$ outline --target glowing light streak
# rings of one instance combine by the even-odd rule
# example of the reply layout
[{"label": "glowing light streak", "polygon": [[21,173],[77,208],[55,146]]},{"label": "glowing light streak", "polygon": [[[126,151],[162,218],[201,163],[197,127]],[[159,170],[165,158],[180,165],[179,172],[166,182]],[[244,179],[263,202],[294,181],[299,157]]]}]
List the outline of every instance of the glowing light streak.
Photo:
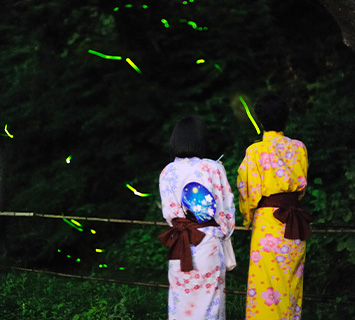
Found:
[{"label": "glowing light streak", "polygon": [[217,64],[214,64],[214,66],[217,70],[221,71],[221,67]]},{"label": "glowing light streak", "polygon": [[143,10],[144,9],[148,9],[148,6],[146,5],[142,5]]},{"label": "glowing light streak", "polygon": [[5,131],[8,137],[9,136],[11,138],[15,137],[11,134],[9,132],[7,128],[7,124],[5,124],[4,132]]},{"label": "glowing light streak", "polygon": [[58,249],[58,253],[62,252],[60,251],[62,250]]},{"label": "glowing light streak", "polygon": [[94,250],[98,253],[101,253],[106,252],[104,251],[106,250],[97,248]]},{"label": "glowing light streak", "polygon": [[161,22],[164,24],[165,28],[169,28],[169,24],[167,20],[165,19],[161,19]]},{"label": "glowing light streak", "polygon": [[71,155],[66,158],[66,163],[69,164],[70,164],[72,157]]},{"label": "glowing light streak", "polygon": [[101,264],[100,263],[99,268],[104,268],[102,267],[107,268],[107,265],[105,264]]},{"label": "glowing light streak", "polygon": [[246,103],[242,97],[241,95],[239,98],[239,99],[243,105],[249,118],[257,132],[257,134],[260,134],[260,130],[254,119],[251,114],[249,109]]},{"label": "glowing light streak", "polygon": [[119,9],[120,8],[116,7],[115,6],[114,11],[118,11]]},{"label": "glowing light streak", "polygon": [[82,225],[77,221],[73,219],[69,220],[74,224],[79,227],[82,227]]},{"label": "glowing light streak", "polygon": [[126,4],[125,7],[128,8],[132,8],[134,6],[131,4]]},{"label": "glowing light streak", "polygon": [[116,60],[122,60],[122,57],[121,56],[117,56],[107,55],[94,50],[89,49],[88,52],[89,53],[100,57],[105,59]]},{"label": "glowing light streak", "polygon": [[93,229],[90,230],[92,234],[96,234],[96,231]]},{"label": "glowing light streak", "polygon": [[82,259],[78,258],[77,257],[76,262],[81,262],[81,260]]},{"label": "glowing light streak", "polygon": [[69,255],[67,255],[67,258],[71,258],[71,256]]},{"label": "glowing light streak", "polygon": [[119,267],[119,271],[120,270],[122,271],[126,269],[123,267]]},{"label": "glowing light streak", "polygon": [[126,184],[126,187],[132,191],[135,195],[142,197],[147,197],[151,195],[152,194],[148,194],[139,192],[134,188],[128,184]]},{"label": "glowing light streak", "polygon": [[192,26],[193,29],[197,29],[197,24],[196,23],[192,21],[188,21],[187,24]]},{"label": "glowing light streak", "polygon": [[196,62],[196,64],[201,64],[205,63],[205,60],[203,59],[198,59]]},{"label": "glowing light streak", "polygon": [[83,229],[79,227],[70,221],[65,218],[63,218],[63,221],[70,225],[72,227],[76,229],[81,232],[83,232]]},{"label": "glowing light streak", "polygon": [[200,31],[207,31],[208,29],[208,27],[198,27],[196,23],[195,22],[190,20],[191,21],[189,21],[185,19],[180,19],[179,22],[182,23],[187,23],[185,24],[189,25],[194,29]]},{"label": "glowing light streak", "polygon": [[136,66],[130,58],[126,58],[126,61],[129,65],[130,63],[130,66],[140,74],[142,73],[140,69]]}]

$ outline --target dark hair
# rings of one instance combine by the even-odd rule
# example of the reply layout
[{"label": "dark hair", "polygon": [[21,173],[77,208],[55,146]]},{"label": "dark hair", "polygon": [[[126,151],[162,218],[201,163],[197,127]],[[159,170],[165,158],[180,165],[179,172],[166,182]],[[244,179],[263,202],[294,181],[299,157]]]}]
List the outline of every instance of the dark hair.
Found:
[{"label": "dark hair", "polygon": [[177,157],[182,158],[189,157],[196,157],[203,158],[205,155],[206,146],[205,127],[203,121],[199,118],[195,116],[190,116],[179,121],[174,128],[170,140],[170,144],[169,144],[171,156],[174,158]]},{"label": "dark hair", "polygon": [[284,131],[288,117],[289,111],[287,104],[283,99],[276,95],[270,94],[271,95],[266,95],[262,97],[256,102],[254,110],[265,131]]}]

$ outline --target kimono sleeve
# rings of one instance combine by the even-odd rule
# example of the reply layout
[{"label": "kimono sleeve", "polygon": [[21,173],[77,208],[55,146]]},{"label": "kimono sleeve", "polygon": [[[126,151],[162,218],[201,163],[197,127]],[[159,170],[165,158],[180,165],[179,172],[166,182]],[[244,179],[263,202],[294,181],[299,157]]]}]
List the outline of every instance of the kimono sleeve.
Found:
[{"label": "kimono sleeve", "polygon": [[222,231],[225,236],[225,239],[231,236],[234,230],[235,224],[235,214],[234,197],[229,183],[227,177],[224,167],[219,163],[217,167],[213,172],[212,178],[213,192],[217,206],[216,211],[214,218],[216,222],[220,225]]},{"label": "kimono sleeve", "polygon": [[261,179],[259,170],[257,164],[256,156],[255,152],[254,147],[251,146],[247,149],[245,157],[242,162],[238,170],[237,184],[239,192],[239,205],[240,211],[244,218],[243,225],[248,228],[253,220],[254,212],[262,196],[261,183]]}]

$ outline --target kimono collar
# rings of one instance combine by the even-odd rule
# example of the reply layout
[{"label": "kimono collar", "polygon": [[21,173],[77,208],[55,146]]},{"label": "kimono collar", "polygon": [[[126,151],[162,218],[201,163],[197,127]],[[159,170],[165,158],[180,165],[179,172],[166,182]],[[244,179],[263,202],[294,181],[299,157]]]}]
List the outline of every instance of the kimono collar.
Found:
[{"label": "kimono collar", "polygon": [[276,138],[285,136],[284,135],[284,133],[280,131],[281,132],[271,131],[265,131],[263,135],[263,140],[270,140]]}]

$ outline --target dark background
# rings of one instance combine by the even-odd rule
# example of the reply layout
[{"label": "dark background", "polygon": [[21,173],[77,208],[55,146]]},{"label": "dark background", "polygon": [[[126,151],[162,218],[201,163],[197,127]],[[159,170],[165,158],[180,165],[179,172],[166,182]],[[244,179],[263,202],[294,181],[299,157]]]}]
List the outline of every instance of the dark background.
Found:
[{"label": "dark background", "polygon": [[[306,143],[309,155],[309,182],[304,204],[320,227],[335,226],[354,227],[355,189],[355,153],[354,148],[355,52],[344,44],[340,27],[335,19],[320,2],[308,0],[206,0],[185,1],[175,0],[133,1],[34,1],[6,1],[2,7],[0,24],[2,37],[1,50],[0,127],[7,127],[13,138],[9,138],[4,130],[1,139],[1,211],[29,212],[163,221],[159,207],[158,177],[161,170],[169,161],[168,142],[171,131],[176,122],[184,116],[198,114],[206,122],[209,134],[209,157],[216,159],[222,154],[230,183],[237,199],[236,173],[247,146],[260,138],[246,115],[238,96],[243,96],[251,109],[257,97],[267,93],[281,94],[290,104],[291,114],[285,134]],[[83,223],[84,231],[80,232],[59,220],[1,217],[0,222],[0,260],[9,265],[27,266],[58,271],[97,272],[100,258],[117,266],[123,264],[134,269],[146,268],[143,273],[166,271],[165,252],[155,238],[160,229],[133,228],[123,225],[110,225]],[[353,298],[351,290],[354,286],[355,243],[352,235],[347,234],[313,235],[307,246],[308,253],[305,278],[305,294],[338,296],[339,303]],[[237,288],[245,288],[249,250],[249,233],[236,231],[233,239],[240,269],[231,282]],[[121,56],[122,60],[105,59],[89,53],[88,49],[114,56]],[[151,197],[137,197],[126,187],[127,183]],[[80,264],[57,253],[59,249],[81,259]],[[105,254],[100,257],[92,250],[97,247],[105,247]],[[128,57],[141,69],[139,74],[126,61]],[[237,224],[241,226],[242,218],[237,211]],[[91,227],[98,231],[94,237],[90,231]],[[205,59],[204,63],[196,64],[197,59]],[[71,155],[70,165],[65,161]]]}]

